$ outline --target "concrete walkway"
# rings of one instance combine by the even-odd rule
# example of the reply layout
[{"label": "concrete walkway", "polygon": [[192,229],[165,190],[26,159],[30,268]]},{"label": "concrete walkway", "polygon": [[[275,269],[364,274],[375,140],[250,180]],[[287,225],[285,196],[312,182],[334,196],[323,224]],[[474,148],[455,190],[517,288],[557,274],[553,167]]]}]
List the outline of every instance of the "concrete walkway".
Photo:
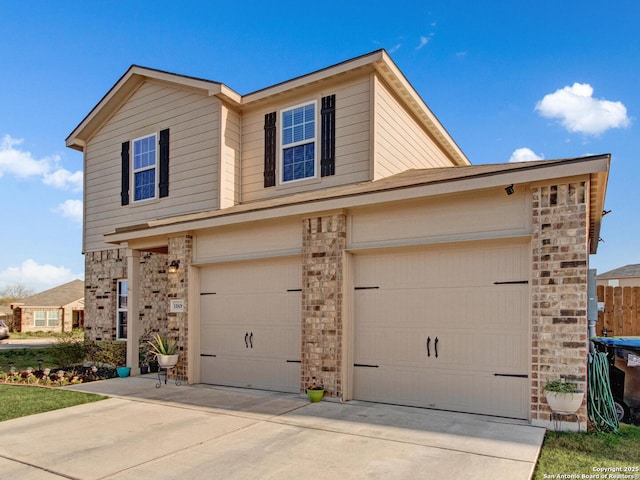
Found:
[{"label": "concrete walkway", "polygon": [[533,471],[545,431],[518,422],[488,417],[353,401],[345,404],[325,400],[314,405],[297,395],[208,386],[175,386],[171,382],[156,389],[157,378],[149,375],[91,383],[65,388],[109,395],[108,400],[8,421],[0,423],[0,471],[3,477],[25,480],[96,479],[122,480],[159,479],[279,479],[301,479],[317,472],[322,478],[347,479],[529,479]]}]

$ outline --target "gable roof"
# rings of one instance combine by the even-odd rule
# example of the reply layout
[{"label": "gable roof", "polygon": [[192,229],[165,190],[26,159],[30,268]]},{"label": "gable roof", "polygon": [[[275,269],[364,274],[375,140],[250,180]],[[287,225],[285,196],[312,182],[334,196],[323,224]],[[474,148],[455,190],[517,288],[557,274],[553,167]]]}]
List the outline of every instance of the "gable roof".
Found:
[{"label": "gable roof", "polygon": [[630,264],[598,275],[597,276],[598,279],[618,278],[633,277],[640,277],[640,264]]},{"label": "gable roof", "polygon": [[600,231],[610,160],[609,154],[584,157],[565,159],[435,168],[409,170],[392,176],[372,181],[333,187],[240,204],[225,209],[208,211],[156,219],[142,224],[123,227],[105,235],[106,242],[118,243],[156,235],[164,235],[182,231],[235,223],[342,208],[348,208],[376,203],[498,187],[503,188],[508,185],[584,175],[590,175],[589,237],[591,254],[596,253]]},{"label": "gable roof", "polygon": [[80,280],[74,280],[70,282],[22,299],[16,303],[20,308],[40,306],[38,307],[51,306],[60,307],[80,300],[84,301],[84,292],[85,288],[84,281]]},{"label": "gable roof", "polygon": [[215,96],[238,109],[261,104],[267,101],[272,101],[285,94],[290,94],[306,88],[317,88],[318,83],[325,83],[363,72],[376,72],[401,99],[409,110],[434,139],[455,165],[469,165],[470,162],[460,148],[393,61],[385,50],[378,50],[308,74],[297,77],[243,96],[222,83],[163,71],[136,65],[132,65],[66,139],[67,147],[83,151],[87,143],[92,137],[117,111],[145,81],[154,80],[197,91],[208,96]]}]

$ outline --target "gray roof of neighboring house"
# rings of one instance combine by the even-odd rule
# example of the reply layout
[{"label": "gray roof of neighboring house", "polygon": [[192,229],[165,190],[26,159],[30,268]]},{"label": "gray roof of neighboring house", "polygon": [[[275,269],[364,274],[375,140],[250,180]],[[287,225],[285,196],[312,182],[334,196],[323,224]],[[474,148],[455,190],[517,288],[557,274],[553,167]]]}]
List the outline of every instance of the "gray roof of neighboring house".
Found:
[{"label": "gray roof of neighboring house", "polygon": [[22,308],[32,306],[54,306],[59,307],[84,299],[84,289],[85,291],[84,281],[80,280],[74,280],[70,282],[22,299],[16,302]]},{"label": "gray roof of neighboring house", "polygon": [[597,276],[598,279],[614,278],[635,277],[640,277],[640,264],[630,264],[598,275]]}]

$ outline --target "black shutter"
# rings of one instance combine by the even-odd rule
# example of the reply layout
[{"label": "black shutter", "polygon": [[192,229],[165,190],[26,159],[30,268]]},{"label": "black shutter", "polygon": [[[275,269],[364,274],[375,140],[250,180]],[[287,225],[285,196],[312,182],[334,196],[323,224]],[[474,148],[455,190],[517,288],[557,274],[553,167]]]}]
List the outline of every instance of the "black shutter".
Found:
[{"label": "black shutter", "polygon": [[321,177],[335,175],[335,95],[331,95],[322,98],[321,123]]},{"label": "black shutter", "polygon": [[122,143],[121,156],[121,205],[129,205],[129,171],[130,165],[129,152],[130,142],[129,141]]},{"label": "black shutter", "polygon": [[264,187],[276,186],[276,112],[265,114],[265,123],[264,127],[265,133],[265,143],[264,166]]},{"label": "black shutter", "polygon": [[160,131],[159,148],[159,197],[161,198],[169,196],[169,128],[164,130]]}]

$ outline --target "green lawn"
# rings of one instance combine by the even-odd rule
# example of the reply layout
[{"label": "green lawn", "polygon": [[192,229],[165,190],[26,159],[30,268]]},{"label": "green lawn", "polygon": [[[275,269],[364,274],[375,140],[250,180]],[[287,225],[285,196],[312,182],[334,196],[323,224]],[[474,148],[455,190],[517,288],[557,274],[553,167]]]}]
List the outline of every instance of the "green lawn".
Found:
[{"label": "green lawn", "polygon": [[[629,477],[618,477],[622,478],[640,478],[640,427],[621,424],[620,429],[620,434],[591,432],[587,433],[547,432],[534,475],[534,480],[541,480],[547,478],[563,478],[561,475],[568,475],[564,478],[573,478],[569,475],[579,475],[575,478],[590,478],[586,475],[600,475],[592,478],[615,478],[608,475],[633,475]],[[595,469],[608,468],[620,468],[623,470],[610,473]]]},{"label": "green lawn", "polygon": [[42,388],[30,386],[10,385],[0,385],[0,421],[10,420],[11,419],[68,407],[101,400],[108,398],[108,397],[98,395],[51,388]]},{"label": "green lawn", "polygon": [[41,362],[43,368],[53,368],[58,366],[56,361],[52,357],[50,348],[33,349],[29,348],[21,348],[17,349],[0,351],[0,371],[7,373],[13,365],[19,372],[30,367],[34,369],[38,369]]}]

